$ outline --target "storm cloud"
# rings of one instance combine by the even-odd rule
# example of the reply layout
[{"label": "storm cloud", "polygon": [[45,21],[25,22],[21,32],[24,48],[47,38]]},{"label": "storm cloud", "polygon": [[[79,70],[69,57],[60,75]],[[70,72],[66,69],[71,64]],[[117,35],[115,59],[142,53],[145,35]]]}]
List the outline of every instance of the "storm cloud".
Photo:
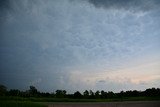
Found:
[{"label": "storm cloud", "polygon": [[[123,90],[123,85],[127,91],[127,89],[132,89],[136,88],[141,89],[152,86],[158,87],[159,75],[160,53],[159,42],[160,14],[159,1],[153,0],[130,0],[128,1],[112,0],[46,0],[8,0],[0,2],[0,22],[2,22],[0,26],[0,83],[12,88],[26,89],[30,85],[35,85],[40,91],[52,91],[58,89],[65,89],[70,92],[78,90],[93,89],[93,90],[102,89],[109,87],[108,90],[118,91]],[[102,80],[106,82],[99,82]]]},{"label": "storm cloud", "polygon": [[106,9],[119,9],[126,10],[134,12],[142,11],[146,12],[144,11],[148,11],[159,8],[160,4],[160,1],[158,0],[122,0],[124,1],[120,0],[88,0],[90,3],[99,8],[102,7]]}]

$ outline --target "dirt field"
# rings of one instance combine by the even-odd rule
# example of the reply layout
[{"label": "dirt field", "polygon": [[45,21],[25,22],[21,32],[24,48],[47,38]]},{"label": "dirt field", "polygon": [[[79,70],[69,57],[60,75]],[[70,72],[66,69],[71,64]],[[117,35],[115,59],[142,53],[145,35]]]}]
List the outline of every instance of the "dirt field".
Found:
[{"label": "dirt field", "polygon": [[112,102],[98,103],[63,103],[49,104],[48,107],[160,107],[160,101],[135,101],[131,102]]}]

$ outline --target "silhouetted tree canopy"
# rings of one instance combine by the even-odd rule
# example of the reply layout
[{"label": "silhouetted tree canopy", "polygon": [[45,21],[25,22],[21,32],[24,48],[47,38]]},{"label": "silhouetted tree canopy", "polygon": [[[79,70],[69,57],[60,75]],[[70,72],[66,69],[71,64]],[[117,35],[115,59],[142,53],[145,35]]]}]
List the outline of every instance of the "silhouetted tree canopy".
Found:
[{"label": "silhouetted tree canopy", "polygon": [[38,92],[39,91],[35,88],[37,87],[31,86],[30,85],[29,94],[32,96],[37,96]]},{"label": "silhouetted tree canopy", "polygon": [[20,90],[16,89],[13,89],[9,90],[8,94],[12,96],[20,96],[21,93]]},{"label": "silhouetted tree canopy", "polygon": [[66,95],[67,91],[65,90],[56,90],[56,97],[59,98],[64,98]]},{"label": "silhouetted tree canopy", "polygon": [[100,98],[100,91],[96,91],[95,94],[95,98]]},{"label": "silhouetted tree canopy", "polygon": [[0,85],[0,96],[2,96],[6,95],[7,89],[7,87],[3,85]]},{"label": "silhouetted tree canopy", "polygon": [[86,89],[83,93],[84,98],[89,98],[89,91],[87,90]]},{"label": "silhouetted tree canopy", "polygon": [[11,89],[8,91],[7,92],[7,87],[3,85],[0,85],[0,96],[12,96],[29,97],[45,97],[62,98],[73,98],[80,99],[82,98],[89,99],[87,98],[92,99],[108,99],[112,98],[110,99],[117,98],[122,99],[126,97],[159,97],[160,99],[160,89],[158,88],[151,88],[147,89],[144,91],[131,90],[127,91],[122,91],[118,93],[114,93],[111,91],[105,92],[107,91],[101,90],[102,91],[96,90],[98,91],[94,92],[91,90],[85,90],[82,95],[79,91],[77,91],[73,94],[67,94],[67,91],[65,90],[56,90],[54,94],[54,92],[51,93],[47,92],[39,92],[36,88],[35,86],[31,86],[30,85],[29,90],[23,91],[21,91],[17,89]]},{"label": "silhouetted tree canopy", "polygon": [[82,98],[82,94],[78,91],[74,93],[74,98]]}]

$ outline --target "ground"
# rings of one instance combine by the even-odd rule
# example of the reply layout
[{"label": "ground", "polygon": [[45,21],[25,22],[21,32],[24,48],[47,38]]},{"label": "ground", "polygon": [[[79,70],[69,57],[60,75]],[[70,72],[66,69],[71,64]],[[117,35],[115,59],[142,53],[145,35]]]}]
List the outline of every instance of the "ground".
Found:
[{"label": "ground", "polygon": [[95,102],[89,103],[52,103],[54,104],[50,103],[49,102],[48,107],[160,107],[160,101],[133,101],[129,102],[108,102],[94,103]]}]

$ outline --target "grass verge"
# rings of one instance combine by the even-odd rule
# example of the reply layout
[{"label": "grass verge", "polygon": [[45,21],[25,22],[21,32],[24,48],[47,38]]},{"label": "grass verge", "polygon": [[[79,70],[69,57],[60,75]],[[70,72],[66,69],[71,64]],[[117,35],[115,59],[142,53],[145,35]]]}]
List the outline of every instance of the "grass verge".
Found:
[{"label": "grass verge", "polygon": [[0,107],[47,107],[47,106],[41,103],[32,102],[26,101],[0,101]]}]

